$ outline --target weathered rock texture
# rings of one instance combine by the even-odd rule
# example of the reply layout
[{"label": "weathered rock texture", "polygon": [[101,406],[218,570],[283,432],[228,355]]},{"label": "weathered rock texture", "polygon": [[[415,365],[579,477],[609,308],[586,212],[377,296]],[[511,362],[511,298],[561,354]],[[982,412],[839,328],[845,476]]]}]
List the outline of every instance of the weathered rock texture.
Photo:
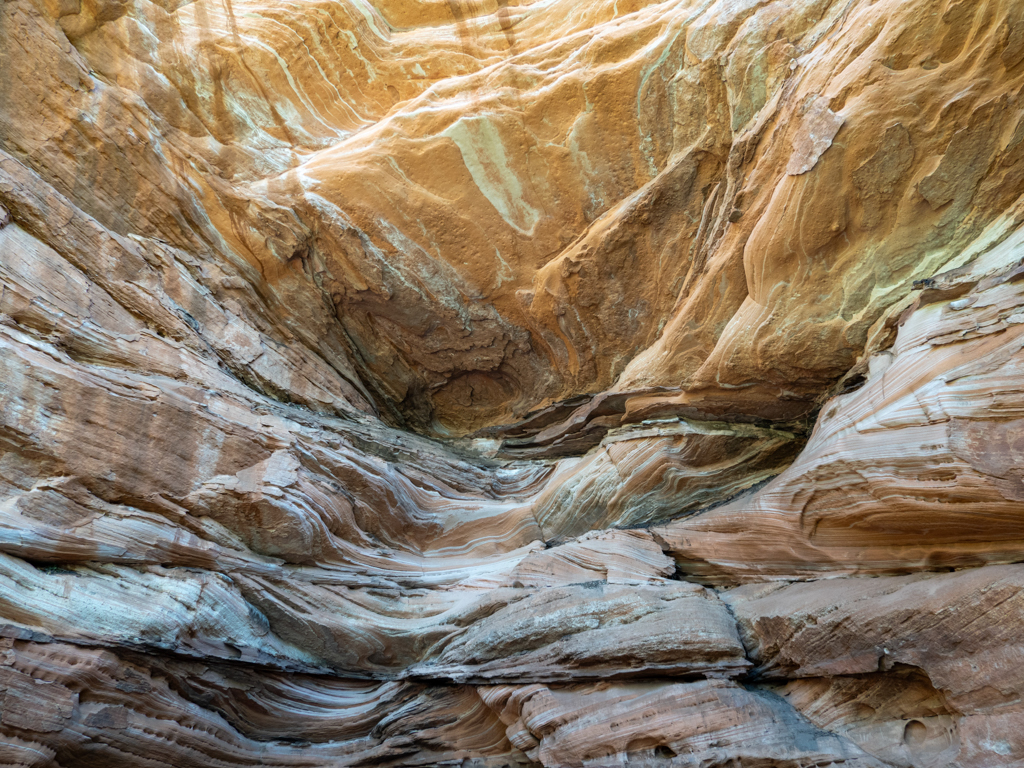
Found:
[{"label": "weathered rock texture", "polygon": [[1024,6],[1017,0],[430,0],[193,0],[8,0],[0,5],[0,765],[39,768],[209,768],[261,766],[591,766],[995,768],[1024,765],[1024,456]]}]

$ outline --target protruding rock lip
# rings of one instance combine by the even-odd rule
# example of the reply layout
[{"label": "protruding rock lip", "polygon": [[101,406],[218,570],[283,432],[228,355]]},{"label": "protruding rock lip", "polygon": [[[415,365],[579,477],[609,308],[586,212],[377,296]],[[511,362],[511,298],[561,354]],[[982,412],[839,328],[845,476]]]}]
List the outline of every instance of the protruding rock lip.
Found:
[{"label": "protruding rock lip", "polygon": [[493,671],[456,664],[427,664],[410,668],[406,677],[400,678],[424,683],[442,681],[456,684],[479,685],[516,685],[584,683],[598,681],[620,681],[641,682],[655,680],[671,680],[683,682],[707,679],[733,679],[743,677],[752,667],[749,661],[728,659],[718,663],[709,662],[705,665],[690,662],[663,665],[630,663],[628,670],[611,667],[592,669],[569,669],[541,671],[525,666],[520,670],[514,667],[515,659],[510,659],[511,667],[506,663],[493,665]]},{"label": "protruding rock lip", "polygon": [[484,618],[454,640],[432,661],[412,667],[409,673],[418,678],[442,678],[460,682],[541,682],[662,676],[736,676],[750,666],[730,615],[714,593],[695,585],[671,581],[649,586],[613,585],[598,581],[588,584],[542,589]]},{"label": "protruding rock lip", "polygon": [[[473,434],[472,438],[500,442],[497,448],[488,443],[489,455],[499,459],[518,460],[542,460],[581,455],[609,440],[631,439],[630,435],[640,436],[662,424],[666,430],[685,429],[689,423],[693,430],[734,430],[735,434],[750,435],[756,429],[791,438],[804,433],[808,428],[805,420],[775,422],[758,415],[746,415],[733,408],[717,408],[710,402],[701,403],[695,393],[686,393],[678,388],[650,387],[632,391],[612,391],[593,396],[580,396],[541,409],[531,416],[512,425],[486,428]],[[812,406],[805,405],[793,413],[806,414]]]},{"label": "protruding rock lip", "polygon": [[[754,497],[746,497],[703,514],[653,529],[682,570],[707,583],[728,584],[775,579],[812,579],[828,574],[889,574],[1016,562],[1024,546],[1024,530],[1016,512],[1024,496],[1024,487],[1009,457],[1018,455],[1022,395],[1015,383],[1022,336],[1020,307],[1024,302],[1024,262],[1010,246],[985,258],[916,283],[918,294],[894,312],[895,333],[890,348],[877,351],[860,369],[869,376],[861,387],[826,404],[810,441],[795,463]],[[916,454],[903,449],[903,439],[921,446]],[[760,528],[752,531],[746,523],[754,515]]]}]

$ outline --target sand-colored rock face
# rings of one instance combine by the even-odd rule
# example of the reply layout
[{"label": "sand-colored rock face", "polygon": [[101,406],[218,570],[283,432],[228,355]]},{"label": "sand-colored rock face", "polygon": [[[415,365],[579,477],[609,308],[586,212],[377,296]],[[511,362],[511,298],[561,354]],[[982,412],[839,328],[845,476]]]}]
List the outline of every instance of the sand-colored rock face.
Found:
[{"label": "sand-colored rock face", "polygon": [[996,768],[1024,763],[1024,605],[1024,215],[1024,6],[1015,0],[391,1],[9,0],[0,7],[0,764],[41,768],[320,766],[663,766]]}]

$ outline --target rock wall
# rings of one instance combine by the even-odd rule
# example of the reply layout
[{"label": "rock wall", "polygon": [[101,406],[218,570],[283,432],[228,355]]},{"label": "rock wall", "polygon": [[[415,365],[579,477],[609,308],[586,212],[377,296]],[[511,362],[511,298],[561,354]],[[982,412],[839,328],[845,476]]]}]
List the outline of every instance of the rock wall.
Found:
[{"label": "rock wall", "polygon": [[590,766],[999,768],[1024,759],[1024,389],[1024,6],[1017,0],[373,0],[131,0],[6,0],[0,13],[0,765],[39,768],[220,768],[256,766]]}]

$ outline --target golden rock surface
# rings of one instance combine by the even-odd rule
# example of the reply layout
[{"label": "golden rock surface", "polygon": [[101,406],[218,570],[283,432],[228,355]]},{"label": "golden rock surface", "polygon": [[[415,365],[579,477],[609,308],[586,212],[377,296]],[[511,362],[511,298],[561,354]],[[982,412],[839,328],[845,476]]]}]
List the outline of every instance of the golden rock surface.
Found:
[{"label": "golden rock surface", "polygon": [[1020,0],[326,0],[8,0],[0,5],[0,765],[22,768],[215,768],[352,766],[798,768],[1007,768],[1024,764],[1024,7]]}]

